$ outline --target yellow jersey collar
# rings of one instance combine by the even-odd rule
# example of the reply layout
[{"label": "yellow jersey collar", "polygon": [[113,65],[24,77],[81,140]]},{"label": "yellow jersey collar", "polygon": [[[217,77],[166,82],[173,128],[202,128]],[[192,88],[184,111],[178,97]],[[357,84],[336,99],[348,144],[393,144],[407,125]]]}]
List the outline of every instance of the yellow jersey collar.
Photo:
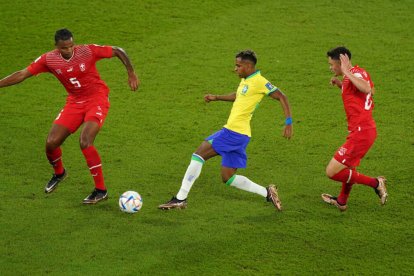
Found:
[{"label": "yellow jersey collar", "polygon": [[245,78],[245,80],[249,79],[257,75],[260,75],[260,70],[256,70],[255,72]]}]

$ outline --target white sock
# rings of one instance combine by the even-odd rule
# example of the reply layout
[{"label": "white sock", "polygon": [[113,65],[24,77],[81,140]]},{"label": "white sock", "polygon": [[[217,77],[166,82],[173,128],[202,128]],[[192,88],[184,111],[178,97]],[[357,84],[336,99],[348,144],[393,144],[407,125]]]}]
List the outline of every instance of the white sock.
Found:
[{"label": "white sock", "polygon": [[191,188],[196,179],[198,178],[201,172],[203,164],[205,163],[204,159],[200,156],[196,154],[193,154],[192,157],[190,164],[188,167],[186,172],[182,181],[182,184],[180,189],[176,196],[177,199],[182,200],[186,199]]},{"label": "white sock", "polygon": [[239,189],[258,194],[264,197],[267,197],[267,192],[266,188],[255,183],[248,179],[247,177],[239,175],[233,175],[233,177],[228,180],[226,184],[235,187]]}]

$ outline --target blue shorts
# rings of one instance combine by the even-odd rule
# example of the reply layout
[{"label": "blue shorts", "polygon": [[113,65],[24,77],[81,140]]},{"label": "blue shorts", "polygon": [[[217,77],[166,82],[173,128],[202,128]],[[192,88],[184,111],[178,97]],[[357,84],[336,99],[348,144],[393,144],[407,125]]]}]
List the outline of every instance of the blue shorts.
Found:
[{"label": "blue shorts", "polygon": [[249,136],[238,133],[225,128],[224,128],[204,139],[211,144],[213,148],[218,154],[222,156],[222,166],[233,168],[246,168],[247,162],[246,148],[250,140]]}]

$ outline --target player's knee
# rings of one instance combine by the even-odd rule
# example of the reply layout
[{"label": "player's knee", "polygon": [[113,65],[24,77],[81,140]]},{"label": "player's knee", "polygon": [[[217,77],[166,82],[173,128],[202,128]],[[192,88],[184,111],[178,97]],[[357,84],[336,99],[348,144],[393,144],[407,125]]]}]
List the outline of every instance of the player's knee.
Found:
[{"label": "player's knee", "polygon": [[195,152],[195,154],[199,155],[200,156],[206,161],[211,158],[217,155],[217,154],[210,143],[206,141],[202,141],[204,142],[199,146]]},{"label": "player's knee", "polygon": [[80,147],[81,149],[85,149],[93,145],[93,141],[87,137],[81,137],[79,141]]},{"label": "player's knee", "polygon": [[334,175],[334,173],[332,169],[328,166],[326,168],[326,175],[328,178],[332,178]]},{"label": "player's knee", "polygon": [[47,150],[53,150],[59,147],[60,145],[60,139],[56,138],[58,137],[52,136],[48,136],[46,142],[46,146]]}]

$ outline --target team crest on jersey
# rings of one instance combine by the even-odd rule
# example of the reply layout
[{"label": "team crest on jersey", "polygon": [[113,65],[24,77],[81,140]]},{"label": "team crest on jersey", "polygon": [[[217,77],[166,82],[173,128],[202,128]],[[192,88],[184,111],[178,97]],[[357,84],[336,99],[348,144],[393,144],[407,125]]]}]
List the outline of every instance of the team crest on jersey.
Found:
[{"label": "team crest on jersey", "polygon": [[269,81],[268,83],[266,83],[265,87],[266,85],[266,87],[269,91],[275,88],[274,87]]},{"label": "team crest on jersey", "polygon": [[248,84],[244,85],[242,89],[241,94],[244,95],[247,93],[248,89],[248,85],[246,85]]},{"label": "team crest on jersey", "polygon": [[341,156],[344,156],[346,153],[347,149],[343,147],[342,147],[338,150],[338,154]]},{"label": "team crest on jersey", "polygon": [[81,72],[85,71],[86,68],[85,63],[81,63],[79,66],[81,71],[83,71]]}]

